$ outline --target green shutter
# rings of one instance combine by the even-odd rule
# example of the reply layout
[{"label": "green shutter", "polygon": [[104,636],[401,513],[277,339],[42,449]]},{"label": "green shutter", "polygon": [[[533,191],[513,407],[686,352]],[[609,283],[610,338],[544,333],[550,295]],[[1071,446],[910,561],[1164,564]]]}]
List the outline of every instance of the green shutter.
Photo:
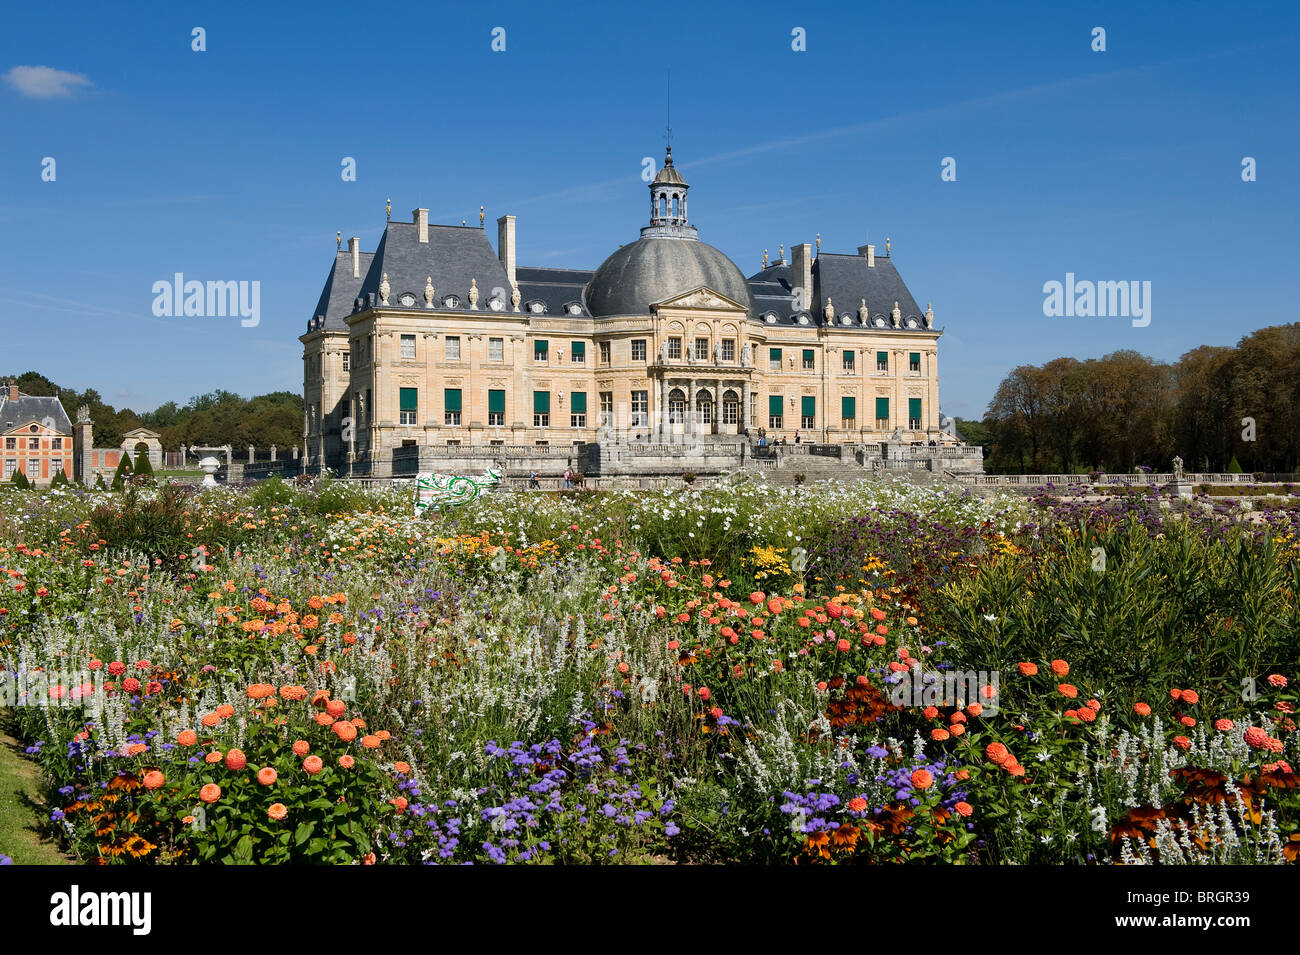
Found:
[{"label": "green shutter", "polygon": [[447,412],[460,412],[462,409],[462,393],[461,389],[444,389],[444,410]]},{"label": "green shutter", "polygon": [[535,354],[540,353],[545,355],[548,351],[548,342],[545,340],[534,340],[534,350]]},{"label": "green shutter", "polygon": [[769,348],[769,354],[770,360],[773,361],[780,362],[782,357],[782,350],[779,348]]},{"label": "green shutter", "polygon": [[889,397],[877,397],[875,402],[876,410],[875,415],[877,419],[889,419]]},{"label": "green shutter", "polygon": [[921,398],[909,398],[908,402],[909,414],[909,419],[921,419]]},{"label": "green shutter", "polygon": [[843,353],[845,364],[850,365],[854,363],[855,357],[855,350],[845,350]]},{"label": "green shutter", "polygon": [[571,354],[574,356],[585,356],[585,342],[576,341],[571,344]]},{"label": "green shutter", "polygon": [[534,414],[549,414],[550,406],[550,393],[545,391],[534,391]]},{"label": "green shutter", "polygon": [[909,353],[909,362],[919,366],[920,360],[920,353]]},{"label": "green shutter", "polygon": [[884,351],[878,351],[876,354],[876,359],[878,364],[882,363],[887,366],[888,360],[888,353]]},{"label": "green shutter", "polygon": [[778,417],[783,415],[783,398],[779,395],[769,395],[769,415]]},{"label": "green shutter", "polygon": [[418,388],[408,388],[402,387],[399,396],[400,400],[399,411],[417,411],[418,405]]},{"label": "green shutter", "polygon": [[488,391],[488,411],[491,413],[505,413],[505,390],[494,390]]},{"label": "green shutter", "polygon": [[584,392],[574,392],[571,396],[571,409],[572,413],[585,414],[587,410],[587,394]]},{"label": "green shutter", "polygon": [[850,396],[842,397],[842,419],[847,420],[854,420],[856,417],[856,402],[855,397]]},{"label": "green shutter", "polygon": [[801,413],[804,418],[815,417],[816,411],[816,398],[813,396],[803,396],[801,400]]},{"label": "green shutter", "polygon": [[804,364],[810,364],[815,361],[814,350],[810,349],[804,349],[802,353],[802,359]]}]

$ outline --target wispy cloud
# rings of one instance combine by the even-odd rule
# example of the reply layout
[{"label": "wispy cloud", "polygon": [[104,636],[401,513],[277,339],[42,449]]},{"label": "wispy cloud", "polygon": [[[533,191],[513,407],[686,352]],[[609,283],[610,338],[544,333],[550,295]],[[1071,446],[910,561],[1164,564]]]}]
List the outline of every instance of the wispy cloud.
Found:
[{"label": "wispy cloud", "polygon": [[4,76],[5,82],[22,95],[37,99],[48,99],[71,98],[78,90],[94,87],[93,83],[86,75],[61,70],[46,66],[13,66]]}]

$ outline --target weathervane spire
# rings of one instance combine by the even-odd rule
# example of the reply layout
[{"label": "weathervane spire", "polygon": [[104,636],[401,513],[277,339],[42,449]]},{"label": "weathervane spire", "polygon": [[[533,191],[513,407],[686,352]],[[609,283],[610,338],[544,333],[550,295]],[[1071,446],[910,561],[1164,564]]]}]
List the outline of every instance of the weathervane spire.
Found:
[{"label": "weathervane spire", "polygon": [[667,148],[669,155],[671,152],[671,71],[668,69],[667,74],[666,116],[666,132]]}]

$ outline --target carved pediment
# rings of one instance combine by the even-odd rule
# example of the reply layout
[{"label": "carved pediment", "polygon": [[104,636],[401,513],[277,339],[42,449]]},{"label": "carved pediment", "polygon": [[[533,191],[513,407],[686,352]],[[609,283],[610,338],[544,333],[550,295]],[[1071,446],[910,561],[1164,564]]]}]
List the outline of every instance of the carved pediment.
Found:
[{"label": "carved pediment", "polygon": [[747,307],[705,286],[700,286],[689,291],[654,304],[654,308],[692,308],[747,311]]}]

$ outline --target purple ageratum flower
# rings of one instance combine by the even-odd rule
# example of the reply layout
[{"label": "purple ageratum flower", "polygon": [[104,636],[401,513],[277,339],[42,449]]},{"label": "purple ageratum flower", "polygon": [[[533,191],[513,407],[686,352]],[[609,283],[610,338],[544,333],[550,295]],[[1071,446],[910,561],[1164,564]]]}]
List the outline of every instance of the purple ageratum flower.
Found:
[{"label": "purple ageratum flower", "polygon": [[0,866],[7,865],[12,865],[14,864],[12,859],[6,855],[0,852]]}]

